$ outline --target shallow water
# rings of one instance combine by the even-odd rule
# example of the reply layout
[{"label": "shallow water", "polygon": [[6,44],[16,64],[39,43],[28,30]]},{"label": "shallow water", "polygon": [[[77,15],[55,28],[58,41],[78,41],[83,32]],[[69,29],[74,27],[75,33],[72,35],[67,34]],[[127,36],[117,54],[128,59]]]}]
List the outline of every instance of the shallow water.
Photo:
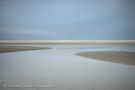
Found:
[{"label": "shallow water", "polygon": [[126,51],[135,52],[135,46],[133,45],[81,45],[39,45],[37,46],[46,47],[51,47],[52,49],[45,50],[23,51],[21,52],[3,53],[0,54],[0,90],[135,90],[135,66],[120,64],[108,62],[99,61],[76,56],[75,53],[87,51],[107,50]]}]

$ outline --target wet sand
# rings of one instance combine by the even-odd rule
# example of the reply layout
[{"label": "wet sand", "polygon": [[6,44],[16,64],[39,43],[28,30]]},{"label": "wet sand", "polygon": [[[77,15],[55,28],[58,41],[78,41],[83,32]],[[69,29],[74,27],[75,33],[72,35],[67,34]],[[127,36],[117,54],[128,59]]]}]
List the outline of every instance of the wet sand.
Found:
[{"label": "wet sand", "polygon": [[135,65],[135,52],[131,52],[119,51],[94,51],[92,52],[84,52],[76,53],[76,55],[87,58],[92,59],[98,60],[111,62],[116,63],[126,64],[131,65]]},{"label": "wet sand", "polygon": [[5,53],[12,52],[23,51],[36,50],[49,49],[48,47],[41,47],[27,46],[11,46],[7,45],[9,46],[2,46],[4,45],[0,46],[0,53]]}]

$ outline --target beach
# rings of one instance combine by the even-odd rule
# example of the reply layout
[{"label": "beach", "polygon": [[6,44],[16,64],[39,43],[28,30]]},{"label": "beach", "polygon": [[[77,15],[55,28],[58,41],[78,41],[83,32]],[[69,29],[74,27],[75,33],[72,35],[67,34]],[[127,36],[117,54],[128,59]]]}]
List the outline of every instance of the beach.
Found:
[{"label": "beach", "polygon": [[135,52],[131,52],[117,51],[98,51],[94,52],[85,52],[75,54],[86,58],[91,58],[97,60],[106,61],[116,63],[120,63],[124,64],[135,65]]},{"label": "beach", "polygon": [[[15,44],[13,45],[12,43],[12,48],[10,43],[9,47],[13,49],[17,46],[20,48],[20,46],[28,47],[32,47],[32,50],[28,50],[24,51],[24,48],[21,52],[18,48],[19,51],[4,53],[0,53],[0,90],[135,90],[135,68],[133,60],[131,59],[132,63],[123,63],[122,59],[123,60],[126,60],[132,57],[134,58],[135,46],[133,45],[93,45],[89,44],[83,45],[49,45],[44,45],[46,44],[40,45]],[[95,58],[87,58],[84,56],[80,56],[80,55],[85,54],[94,53],[95,51],[95,57],[97,57],[100,53],[102,57]],[[109,61],[110,57],[111,59],[113,55],[117,56],[116,59],[118,58],[120,61],[118,62]],[[107,58],[108,60],[103,60],[103,58],[108,54]],[[37,47],[41,49],[33,50],[33,47]],[[127,58],[121,58],[119,59],[119,55]],[[105,54],[105,56],[103,55],[101,54]],[[48,48],[50,49],[45,49]],[[79,56],[78,53],[80,54]]]},{"label": "beach", "polygon": [[50,49],[46,47],[41,47],[27,46],[15,45],[16,46],[12,45],[0,45],[0,53],[4,53],[13,52],[24,51],[37,50],[46,49]]}]

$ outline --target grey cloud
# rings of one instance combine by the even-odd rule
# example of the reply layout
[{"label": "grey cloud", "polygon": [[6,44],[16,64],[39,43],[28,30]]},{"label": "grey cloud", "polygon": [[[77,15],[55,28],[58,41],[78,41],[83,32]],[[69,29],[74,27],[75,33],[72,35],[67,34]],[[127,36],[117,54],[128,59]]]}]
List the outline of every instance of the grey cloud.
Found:
[{"label": "grey cloud", "polygon": [[[20,39],[20,37],[25,39],[46,39],[44,38],[51,39],[135,39],[135,11],[135,4],[134,0],[81,0],[1,0],[0,11],[1,12],[0,17],[0,35],[4,34],[6,36],[0,36],[0,39]],[[24,36],[29,36],[27,37],[22,37]]]}]

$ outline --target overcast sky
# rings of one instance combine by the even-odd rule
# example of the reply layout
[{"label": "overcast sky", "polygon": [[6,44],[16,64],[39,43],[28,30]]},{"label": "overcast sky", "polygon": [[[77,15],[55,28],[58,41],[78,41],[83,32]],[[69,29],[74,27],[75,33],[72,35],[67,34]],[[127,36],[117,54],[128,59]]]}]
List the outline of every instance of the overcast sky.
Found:
[{"label": "overcast sky", "polygon": [[22,39],[27,40],[31,39],[36,40],[34,39],[46,40],[65,39],[74,40],[79,39],[83,40],[102,39],[135,39],[135,0],[0,0],[0,39],[18,39],[18,40]]}]

